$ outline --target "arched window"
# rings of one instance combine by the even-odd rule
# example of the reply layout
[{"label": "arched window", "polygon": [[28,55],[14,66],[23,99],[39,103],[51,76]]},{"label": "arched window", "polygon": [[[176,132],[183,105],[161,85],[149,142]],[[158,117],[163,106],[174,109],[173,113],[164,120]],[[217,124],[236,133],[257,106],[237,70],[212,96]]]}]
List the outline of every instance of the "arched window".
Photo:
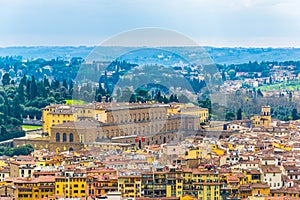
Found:
[{"label": "arched window", "polygon": [[114,134],[114,130],[111,130],[111,136],[112,138],[115,137]]},{"label": "arched window", "polygon": [[67,137],[66,133],[63,133],[63,142],[66,142],[67,141]]},{"label": "arched window", "polygon": [[73,133],[70,133],[69,138],[69,142],[73,142],[74,140]]},{"label": "arched window", "polygon": [[56,133],[56,142],[60,142],[60,133]]},{"label": "arched window", "polygon": [[133,120],[135,123],[137,119],[136,114],[133,114]]}]

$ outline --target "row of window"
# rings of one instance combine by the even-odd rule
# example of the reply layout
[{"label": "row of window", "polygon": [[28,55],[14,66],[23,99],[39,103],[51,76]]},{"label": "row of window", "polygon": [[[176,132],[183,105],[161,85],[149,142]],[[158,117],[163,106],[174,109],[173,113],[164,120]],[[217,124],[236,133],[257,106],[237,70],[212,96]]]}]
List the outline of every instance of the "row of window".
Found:
[{"label": "row of window", "polygon": [[173,123],[169,125],[168,124],[165,126],[161,124],[157,125],[159,124],[148,126],[144,126],[136,128],[121,128],[121,130],[118,129],[114,130],[108,130],[104,131],[106,135],[106,137],[110,137],[110,136],[114,137],[115,136],[119,136],[119,134],[123,135],[127,133],[132,134],[142,133],[149,132],[157,132],[168,131],[177,130],[179,126],[179,122],[178,124],[174,123]]},{"label": "row of window", "polygon": [[[65,123],[70,121],[71,120],[65,121],[67,120],[59,121],[61,120],[57,120],[57,123],[61,123],[59,122]],[[52,123],[55,123],[55,120],[52,120]]]},{"label": "row of window", "polygon": [[[56,133],[56,142],[61,142],[61,138],[60,133]],[[65,133],[63,133],[62,138],[62,142],[67,142],[67,134]],[[74,137],[73,133],[70,133],[69,136],[69,142],[74,142]]]},{"label": "row of window", "polygon": [[66,178],[62,178],[64,179],[56,179],[56,182],[64,182],[68,181],[69,182],[85,182],[85,179],[79,178],[70,178],[69,180]]},{"label": "row of window", "polygon": [[126,113],[123,117],[123,115],[116,115],[110,116],[110,121],[108,121],[112,123],[114,122],[118,123],[129,122],[143,121],[148,120],[160,119],[164,119],[166,117],[166,113],[162,112],[158,112],[160,113],[150,113],[150,116],[149,113],[141,113],[126,115]]}]

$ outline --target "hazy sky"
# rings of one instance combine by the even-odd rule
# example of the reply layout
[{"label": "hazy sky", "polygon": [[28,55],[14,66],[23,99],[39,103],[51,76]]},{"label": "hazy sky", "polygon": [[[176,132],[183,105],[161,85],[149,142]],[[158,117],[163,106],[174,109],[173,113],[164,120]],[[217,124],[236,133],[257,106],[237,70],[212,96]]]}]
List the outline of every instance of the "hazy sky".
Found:
[{"label": "hazy sky", "polygon": [[300,6],[300,0],[48,0],[0,0],[0,46],[33,45],[97,45],[107,38],[124,31],[137,28],[150,27],[166,28],[177,31],[191,38],[200,45],[221,46],[262,46],[267,47],[271,46],[300,47],[300,14],[298,10]]}]

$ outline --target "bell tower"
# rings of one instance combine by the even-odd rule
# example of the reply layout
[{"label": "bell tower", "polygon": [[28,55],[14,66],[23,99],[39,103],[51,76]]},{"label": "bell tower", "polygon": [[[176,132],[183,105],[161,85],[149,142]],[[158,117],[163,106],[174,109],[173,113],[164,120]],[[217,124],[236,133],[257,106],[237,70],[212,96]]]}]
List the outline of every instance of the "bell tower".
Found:
[{"label": "bell tower", "polygon": [[270,126],[271,120],[271,107],[269,106],[263,106],[261,110],[261,122],[262,126],[264,126],[266,128]]}]

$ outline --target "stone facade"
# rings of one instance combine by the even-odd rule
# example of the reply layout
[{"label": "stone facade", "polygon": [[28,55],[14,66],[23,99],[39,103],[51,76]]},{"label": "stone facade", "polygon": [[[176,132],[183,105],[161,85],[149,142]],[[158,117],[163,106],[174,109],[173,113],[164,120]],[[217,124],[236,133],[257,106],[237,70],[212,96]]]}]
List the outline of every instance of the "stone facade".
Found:
[{"label": "stone facade", "polygon": [[135,104],[134,105],[110,107],[111,108],[106,108],[107,123],[104,123],[92,117],[81,119],[82,120],[69,121],[59,124],[54,124],[50,127],[51,133],[49,137],[31,140],[15,140],[14,143],[15,146],[28,143],[32,144],[37,149],[45,148],[54,151],[59,152],[69,150],[75,150],[82,149],[85,144],[91,144],[95,142],[120,143],[135,144],[140,146],[167,143],[176,140],[182,140],[187,133],[194,134],[200,129],[199,116],[189,115],[182,115],[178,114],[174,115],[168,115],[167,110],[169,105],[149,104],[143,104],[139,105]]}]

